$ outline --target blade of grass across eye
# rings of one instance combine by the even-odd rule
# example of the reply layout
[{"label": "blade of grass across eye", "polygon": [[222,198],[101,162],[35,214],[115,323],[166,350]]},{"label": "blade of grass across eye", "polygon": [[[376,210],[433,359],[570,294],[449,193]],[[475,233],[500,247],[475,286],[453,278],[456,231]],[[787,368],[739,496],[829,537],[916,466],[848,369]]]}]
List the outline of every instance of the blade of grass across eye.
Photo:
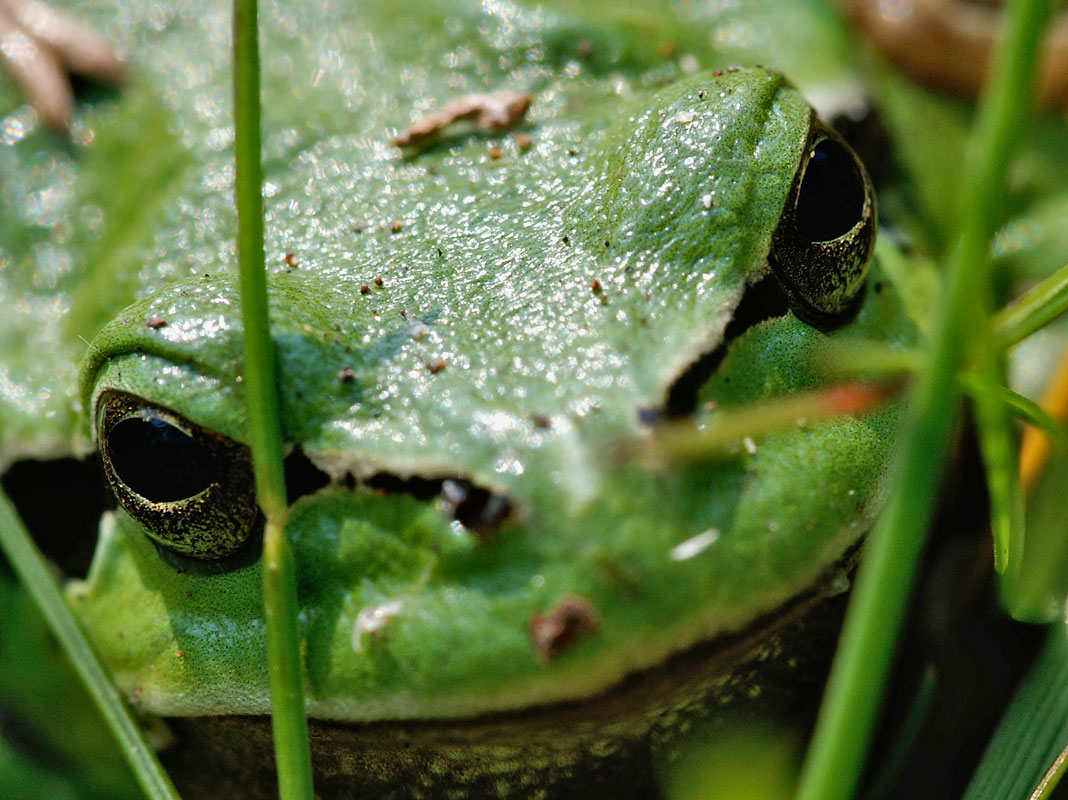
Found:
[{"label": "blade of grass across eye", "polygon": [[1023,340],[1068,310],[1068,265],[1065,265],[1030,289],[1011,304],[1002,309],[993,316],[993,323],[997,345],[1002,351]]},{"label": "blade of grass across eye", "polygon": [[1048,781],[1041,794],[1037,791],[1045,775],[1051,772],[1068,742],[1068,632],[1063,621],[1051,626],[1046,644],[1022,683],[987,748],[964,796],[964,800],[1022,800],[1048,797],[1052,788]]},{"label": "blade of grass across eye", "polygon": [[241,298],[245,351],[245,387],[247,394],[250,440],[258,499],[265,516],[263,571],[263,587],[272,705],[272,719],[279,790],[281,800],[311,800],[313,793],[308,730],[304,706],[294,558],[285,533],[288,511],[283,465],[282,439],[274,346],[270,337],[263,241],[263,221],[257,0],[235,0],[233,21],[236,194],[238,217],[238,257],[241,276]]},{"label": "blade of grass across eye", "polygon": [[0,489],[0,548],[47,621],[50,628],[77,672],[123,752],[135,776],[149,800],[178,800],[178,793],[144,737],[136,720],[99,661],[66,603],[48,564],[37,549],[6,495]]},{"label": "blade of grass across eye", "polygon": [[959,408],[957,373],[965,357],[964,337],[974,325],[987,326],[987,318],[974,319],[987,295],[989,279],[988,243],[1005,189],[1005,174],[1011,150],[1026,117],[1026,108],[1034,82],[1034,65],[1041,33],[1050,10],[1049,0],[1017,0],[1006,7],[1006,35],[995,57],[991,87],[982,104],[971,139],[960,199],[957,236],[949,264],[947,282],[926,365],[910,399],[888,503],[869,539],[853,593],[817,725],[802,772],[797,797],[801,800],[844,800],[853,796],[864,766],[903,617],[930,520],[941,469],[946,454]]}]

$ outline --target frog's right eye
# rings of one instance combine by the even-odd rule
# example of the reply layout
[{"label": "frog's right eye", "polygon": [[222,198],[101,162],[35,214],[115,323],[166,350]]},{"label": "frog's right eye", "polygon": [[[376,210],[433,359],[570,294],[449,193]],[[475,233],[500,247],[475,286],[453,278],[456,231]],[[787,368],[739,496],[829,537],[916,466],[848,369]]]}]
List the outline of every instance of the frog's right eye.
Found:
[{"label": "frog's right eye", "polygon": [[162,546],[177,553],[199,559],[218,559],[234,554],[260,528],[261,520],[255,498],[252,466],[248,447],[201,427],[168,410],[126,393],[108,392],[100,396],[97,407],[97,440],[106,476],[122,507]]},{"label": "frog's right eye", "polygon": [[823,330],[836,327],[851,318],[860,298],[875,237],[876,215],[873,187],[861,162],[845,142],[816,118],[792,189],[773,237],[769,264],[784,288],[791,308],[799,318]]}]

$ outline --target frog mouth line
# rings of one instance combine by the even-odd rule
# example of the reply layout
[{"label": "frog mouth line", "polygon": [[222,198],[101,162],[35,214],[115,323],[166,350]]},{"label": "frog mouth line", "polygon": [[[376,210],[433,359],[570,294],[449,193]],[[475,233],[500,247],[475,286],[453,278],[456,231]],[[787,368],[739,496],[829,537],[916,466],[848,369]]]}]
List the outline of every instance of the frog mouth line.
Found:
[{"label": "frog mouth line", "polygon": [[639,414],[644,422],[657,422],[659,417],[674,419],[694,415],[699,403],[701,390],[718,369],[734,341],[756,325],[769,319],[786,315],[789,310],[787,298],[778,279],[771,272],[746,288],[719,344],[685,368],[668,389],[664,406],[661,412],[644,411]]}]

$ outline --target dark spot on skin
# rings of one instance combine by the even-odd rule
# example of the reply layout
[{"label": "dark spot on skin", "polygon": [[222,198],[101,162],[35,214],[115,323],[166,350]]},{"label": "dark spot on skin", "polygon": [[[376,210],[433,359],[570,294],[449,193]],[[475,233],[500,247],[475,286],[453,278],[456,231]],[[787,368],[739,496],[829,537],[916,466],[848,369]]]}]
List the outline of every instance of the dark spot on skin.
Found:
[{"label": "dark spot on skin", "polygon": [[698,99],[704,99],[705,95],[705,91],[704,90],[700,90],[697,94]]},{"label": "dark spot on skin", "polygon": [[722,69],[717,69],[712,73],[712,77],[721,77],[724,73]]},{"label": "dark spot on skin", "polygon": [[383,280],[381,277],[377,277],[373,279],[373,282],[376,287],[382,287],[383,285]]},{"label": "dark spot on skin", "polygon": [[407,313],[405,309],[398,309],[398,314],[403,318],[407,318]]},{"label": "dark spot on skin", "polygon": [[358,234],[363,233],[366,229],[366,223],[362,222],[355,222],[351,227],[351,232]]},{"label": "dark spot on skin", "polygon": [[602,293],[603,289],[602,285],[598,279],[593,279],[590,285],[591,290],[593,294],[598,295]]},{"label": "dark spot on skin", "polygon": [[532,145],[532,137],[525,133],[518,133],[514,135],[514,140],[518,149],[522,152],[526,152]]},{"label": "dark spot on skin", "polygon": [[662,409],[647,407],[645,408],[639,408],[637,413],[639,422],[644,425],[652,426],[658,424],[663,418],[663,414]]},{"label": "dark spot on skin", "polygon": [[350,366],[346,366],[337,372],[337,379],[342,383],[347,383],[352,381],[355,377],[355,370]]},{"label": "dark spot on skin", "polygon": [[570,244],[570,240],[568,235],[564,235],[562,238],[562,242],[566,245],[569,246]]},{"label": "dark spot on skin", "polygon": [[611,246],[610,240],[608,240],[606,239],[604,243],[604,244],[606,248]]},{"label": "dark spot on skin", "polygon": [[299,261],[293,252],[288,252],[284,254],[283,260],[285,264],[290,268],[295,268],[299,266]]},{"label": "dark spot on skin", "polygon": [[530,415],[531,422],[536,429],[543,430],[547,430],[551,428],[551,419],[548,415],[536,413]]},{"label": "dark spot on skin", "polygon": [[432,374],[437,374],[446,368],[447,362],[441,358],[435,361],[427,363],[426,366],[427,370]]},{"label": "dark spot on skin", "polygon": [[535,651],[542,663],[548,663],[561,655],[583,637],[595,633],[600,625],[600,616],[589,600],[580,596],[565,596],[553,610],[545,614],[537,612],[532,615],[530,622],[530,632]]},{"label": "dark spot on skin", "polygon": [[567,149],[567,155],[574,157],[578,155],[578,150],[572,147]]},{"label": "dark spot on skin", "polygon": [[489,153],[490,159],[497,160],[501,158],[504,152],[498,147],[491,147]]},{"label": "dark spot on skin", "polygon": [[157,330],[164,327],[169,323],[162,317],[157,315],[150,318],[145,323],[150,329]]},{"label": "dark spot on skin", "polygon": [[369,293],[371,291],[369,286],[368,285],[365,285],[361,286],[360,291],[361,295],[365,295]]},{"label": "dark spot on skin", "polygon": [[403,222],[400,220],[394,220],[391,225],[390,228],[391,233],[396,234],[403,230]]}]

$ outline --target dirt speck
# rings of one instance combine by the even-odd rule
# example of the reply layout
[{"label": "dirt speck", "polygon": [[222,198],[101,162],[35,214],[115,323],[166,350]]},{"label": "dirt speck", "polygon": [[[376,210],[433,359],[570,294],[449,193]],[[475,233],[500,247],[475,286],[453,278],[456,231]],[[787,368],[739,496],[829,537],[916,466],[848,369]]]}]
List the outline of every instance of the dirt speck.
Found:
[{"label": "dirt speck", "polygon": [[564,653],[580,639],[596,632],[600,624],[600,615],[588,599],[572,594],[561,599],[554,609],[546,613],[535,612],[530,619],[530,633],[534,648],[540,660],[544,663],[550,662]]}]

